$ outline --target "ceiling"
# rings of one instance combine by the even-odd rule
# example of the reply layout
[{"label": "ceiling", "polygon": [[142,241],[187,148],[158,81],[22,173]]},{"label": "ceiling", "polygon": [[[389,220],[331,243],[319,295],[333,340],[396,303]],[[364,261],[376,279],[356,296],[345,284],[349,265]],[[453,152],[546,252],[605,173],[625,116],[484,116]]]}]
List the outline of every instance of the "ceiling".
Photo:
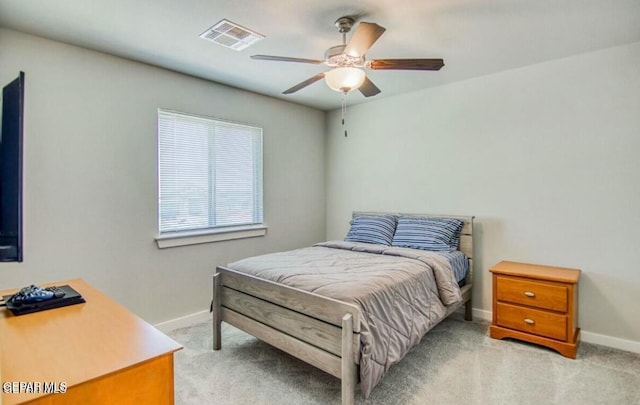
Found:
[{"label": "ceiling", "polygon": [[[0,26],[143,62],[236,87],[325,110],[340,107],[342,97],[320,81],[292,95],[282,95],[282,91],[328,68],[324,66],[252,60],[249,55],[260,54],[322,59],[326,49],[342,42],[333,21],[344,15],[358,17],[359,21],[374,22],[388,29],[367,54],[367,58],[444,58],[445,66],[439,71],[368,71],[368,76],[383,92],[367,99],[358,92],[349,93],[347,101],[350,105],[503,71],[604,48],[640,41],[640,0],[374,0],[236,0],[232,1],[210,0],[0,0]],[[265,35],[265,39],[242,51],[238,52],[199,38],[200,34],[223,18],[227,19]]]}]

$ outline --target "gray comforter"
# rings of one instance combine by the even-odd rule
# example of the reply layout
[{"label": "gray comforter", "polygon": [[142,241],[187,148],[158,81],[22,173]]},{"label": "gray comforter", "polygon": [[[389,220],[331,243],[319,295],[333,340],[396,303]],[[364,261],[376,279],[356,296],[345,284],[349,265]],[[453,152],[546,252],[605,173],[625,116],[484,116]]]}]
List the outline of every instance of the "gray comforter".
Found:
[{"label": "gray comforter", "polygon": [[462,297],[449,263],[434,252],[378,245],[340,241],[331,241],[292,251],[269,254],[245,259],[229,264],[229,268],[266,279],[357,305],[361,310],[361,356],[360,367],[361,393],[366,398],[388,369],[402,359],[409,349],[418,343],[424,334],[448,314],[448,307],[461,301]]}]

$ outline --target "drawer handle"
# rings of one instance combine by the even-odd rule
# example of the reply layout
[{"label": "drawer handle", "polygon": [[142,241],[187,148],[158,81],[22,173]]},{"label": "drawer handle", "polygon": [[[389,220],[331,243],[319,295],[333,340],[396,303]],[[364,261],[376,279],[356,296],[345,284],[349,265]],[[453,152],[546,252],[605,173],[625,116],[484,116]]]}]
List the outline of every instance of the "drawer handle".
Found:
[{"label": "drawer handle", "polygon": [[535,324],[535,321],[531,319],[527,318],[526,319],[525,317],[524,322],[531,325]]},{"label": "drawer handle", "polygon": [[525,296],[530,297],[535,297],[535,293],[534,292],[526,291],[524,293]]}]

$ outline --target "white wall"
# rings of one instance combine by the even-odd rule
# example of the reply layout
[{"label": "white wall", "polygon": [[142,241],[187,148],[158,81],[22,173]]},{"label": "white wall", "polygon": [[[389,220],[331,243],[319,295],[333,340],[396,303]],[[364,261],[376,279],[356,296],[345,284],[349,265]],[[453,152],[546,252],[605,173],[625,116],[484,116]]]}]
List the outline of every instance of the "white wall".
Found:
[{"label": "white wall", "polygon": [[[0,30],[0,84],[6,84],[24,70],[26,78],[24,189],[24,263],[0,263],[0,289],[80,277],[102,290],[147,320],[156,323],[208,309],[211,296],[211,276],[215,265],[262,253],[305,246],[325,239],[324,150],[324,113],[319,111],[115,57],[7,30]],[[156,152],[156,124],[158,107],[253,124],[264,127],[265,219],[269,227],[265,237],[159,250],[154,241],[157,229]]]},{"label": "white wall", "polygon": [[[579,291],[579,323],[583,331],[640,343],[640,273],[637,262],[640,245],[640,42],[381,100],[347,108],[348,139],[343,137],[338,110],[327,115],[327,238],[344,238],[352,210],[377,210],[476,215],[474,307],[491,311],[490,267],[501,259],[579,268],[583,270]],[[376,74],[394,74],[390,72],[371,72],[373,82]]]}]

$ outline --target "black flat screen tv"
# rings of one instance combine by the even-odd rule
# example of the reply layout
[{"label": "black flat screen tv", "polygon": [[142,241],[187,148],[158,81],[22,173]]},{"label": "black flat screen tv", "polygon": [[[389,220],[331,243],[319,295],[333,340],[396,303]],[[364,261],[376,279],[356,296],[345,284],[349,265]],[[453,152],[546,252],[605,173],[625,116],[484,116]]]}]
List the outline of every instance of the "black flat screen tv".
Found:
[{"label": "black flat screen tv", "polygon": [[0,262],[21,262],[23,258],[22,231],[22,220],[23,138],[24,86],[24,72],[20,72],[19,77],[4,87],[2,95],[2,122],[0,136]]}]

